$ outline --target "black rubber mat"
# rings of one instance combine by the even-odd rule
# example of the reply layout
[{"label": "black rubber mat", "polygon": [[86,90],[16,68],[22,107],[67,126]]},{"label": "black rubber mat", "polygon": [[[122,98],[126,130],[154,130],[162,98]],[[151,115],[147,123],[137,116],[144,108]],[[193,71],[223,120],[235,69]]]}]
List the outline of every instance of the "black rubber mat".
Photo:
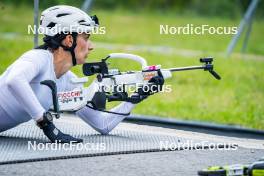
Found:
[{"label": "black rubber mat", "polygon": [[[77,118],[62,118],[54,122],[58,128],[64,132],[84,139],[84,142],[80,144],[73,144],[72,147],[61,144],[51,146],[48,140],[39,128],[35,125],[33,121],[30,121],[7,131],[0,133],[0,164],[4,164],[25,162],[69,158],[94,156],[105,155],[129,153],[150,152],[166,150],[166,142],[169,144],[174,144],[169,149],[179,150],[184,149],[182,145],[176,145],[180,143],[191,143],[185,139],[176,135],[167,135],[163,133],[159,134],[153,127],[153,131],[149,130],[142,132],[138,132],[130,127],[126,128],[124,122],[122,128],[118,127],[109,134],[107,135],[101,135],[81,120]],[[193,143],[200,141],[191,141]]]}]

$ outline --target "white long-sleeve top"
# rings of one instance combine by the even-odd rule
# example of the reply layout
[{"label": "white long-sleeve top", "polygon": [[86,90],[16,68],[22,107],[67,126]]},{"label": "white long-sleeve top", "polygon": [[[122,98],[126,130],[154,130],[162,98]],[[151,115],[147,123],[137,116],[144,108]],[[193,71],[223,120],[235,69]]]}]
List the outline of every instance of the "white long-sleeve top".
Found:
[{"label": "white long-sleeve top", "polygon": [[[10,117],[3,117],[2,119],[0,113],[0,132],[3,125],[8,124],[2,121],[5,119],[11,118],[11,122],[17,124],[9,124],[10,126],[14,126],[32,119],[37,120],[42,117],[43,113],[51,107],[52,103],[52,96],[51,91],[47,86],[40,84],[41,81],[48,80],[52,80],[56,82],[58,92],[73,90],[76,86],[70,82],[72,78],[77,76],[70,71],[66,72],[64,75],[57,79],[55,74],[53,62],[53,56],[51,52],[47,50],[38,49],[34,49],[25,53],[11,65],[7,69],[0,77],[0,109]],[[108,128],[105,119],[107,118],[112,127],[111,130],[125,117],[120,116],[112,114],[113,115],[106,114],[105,115],[94,110],[88,108],[84,108],[77,114],[86,122],[91,125],[96,129]],[[114,109],[117,112],[128,113],[133,109],[134,105],[130,103],[121,103],[118,107]],[[118,120],[113,120],[118,116]],[[93,124],[98,124],[98,128]],[[99,117],[96,117],[96,113]],[[106,133],[104,130],[102,133]]]},{"label": "white long-sleeve top", "polygon": [[67,80],[75,75],[69,71],[60,78],[56,79],[53,62],[53,56],[51,52],[47,50],[38,49],[34,49],[25,53],[11,65],[7,69],[0,77],[0,106],[8,113],[10,117],[19,122],[29,121],[32,118],[36,120],[42,117],[43,113],[49,109],[52,104],[51,91],[48,87],[40,84],[41,81],[48,80],[52,80],[56,82],[59,91],[70,89],[72,85]]}]

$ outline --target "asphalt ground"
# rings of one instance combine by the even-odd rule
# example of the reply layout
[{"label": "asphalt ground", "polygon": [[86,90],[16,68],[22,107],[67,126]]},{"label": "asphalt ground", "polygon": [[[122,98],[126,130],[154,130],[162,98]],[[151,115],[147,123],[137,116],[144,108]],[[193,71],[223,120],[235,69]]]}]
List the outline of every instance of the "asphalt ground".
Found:
[{"label": "asphalt ground", "polygon": [[245,164],[253,162],[257,160],[262,156],[264,156],[264,150],[239,148],[239,149],[232,151],[206,150],[197,151],[191,150],[160,152],[143,153],[120,155],[115,155],[92,157],[72,159],[47,161],[36,162],[16,164],[4,165],[0,166],[0,176],[6,176],[15,175],[19,176],[24,175],[39,175],[37,176],[52,175],[62,176],[69,175],[74,175],[85,176],[89,175],[100,176],[109,176],[124,175],[129,176],[152,175],[166,176],[169,175],[190,176],[197,175],[197,171],[208,166],[213,165],[239,164]]},{"label": "asphalt ground", "polygon": [[[128,154],[112,154],[104,156],[99,156],[75,158],[62,159],[11,164],[0,165],[0,176],[9,175],[89,175],[163,175],[181,175],[179,176],[197,175],[198,170],[214,165],[247,164],[256,161],[262,157],[264,157],[264,139],[246,138],[243,134],[234,136],[224,135],[224,133],[220,133],[198,132],[189,130],[177,129],[171,129],[164,127],[160,127],[127,123],[121,123],[112,133],[111,140],[114,145],[119,146],[119,144],[114,141],[117,139],[125,139],[127,145],[133,144],[134,145],[138,143],[141,139],[136,140],[134,137],[143,135],[135,135],[132,139],[125,135],[129,130],[129,133],[146,134],[173,137],[184,139],[184,141],[209,141],[214,143],[229,144],[236,144],[236,147],[230,148],[210,148],[192,150],[188,149],[154,152],[148,152]],[[73,116],[62,118],[66,122],[80,126],[79,130],[82,132],[84,123]],[[93,131],[92,139],[101,138],[100,140],[107,140],[108,136],[102,138],[100,135]],[[27,135],[32,136],[32,134],[28,133],[19,140],[28,140]],[[16,140],[17,138],[12,137],[11,140]]]}]

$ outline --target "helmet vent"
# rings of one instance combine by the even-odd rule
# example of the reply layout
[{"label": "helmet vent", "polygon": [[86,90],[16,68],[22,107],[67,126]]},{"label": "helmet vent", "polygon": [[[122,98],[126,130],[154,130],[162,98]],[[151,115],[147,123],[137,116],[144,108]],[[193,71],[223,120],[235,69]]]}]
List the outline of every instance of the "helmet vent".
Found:
[{"label": "helmet vent", "polygon": [[55,10],[60,8],[57,7],[55,8],[53,8],[48,11],[50,11]]},{"label": "helmet vent", "polygon": [[89,24],[81,24],[79,25],[90,26],[90,24]]},{"label": "helmet vent", "polygon": [[81,20],[77,22],[81,25],[87,26],[90,26],[90,24],[86,24],[88,23],[84,20]]},{"label": "helmet vent", "polygon": [[46,26],[49,28],[52,28],[57,24],[52,22],[50,23],[48,23],[50,24]]},{"label": "helmet vent", "polygon": [[60,17],[70,15],[70,13],[61,13],[63,14],[59,14],[55,17]]}]

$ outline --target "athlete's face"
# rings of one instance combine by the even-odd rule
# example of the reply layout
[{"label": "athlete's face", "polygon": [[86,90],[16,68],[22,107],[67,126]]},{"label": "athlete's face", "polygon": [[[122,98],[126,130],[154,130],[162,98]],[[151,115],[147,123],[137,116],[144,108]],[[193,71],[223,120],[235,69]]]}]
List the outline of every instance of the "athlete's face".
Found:
[{"label": "athlete's face", "polygon": [[93,48],[91,41],[89,39],[90,35],[89,34],[81,33],[83,34],[78,34],[76,41],[76,45],[77,43],[75,50],[75,55],[77,62],[77,64],[84,64],[86,58]]}]

